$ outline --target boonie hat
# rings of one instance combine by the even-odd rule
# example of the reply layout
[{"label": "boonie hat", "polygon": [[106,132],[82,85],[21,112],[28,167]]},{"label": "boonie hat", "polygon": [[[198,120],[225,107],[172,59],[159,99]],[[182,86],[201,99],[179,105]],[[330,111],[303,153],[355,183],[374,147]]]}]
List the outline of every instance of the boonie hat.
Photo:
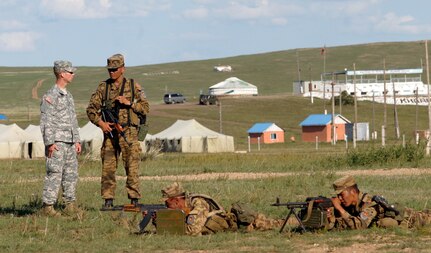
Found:
[{"label": "boonie hat", "polygon": [[113,55],[107,59],[107,66],[105,66],[109,69],[110,68],[119,68],[124,66],[124,56],[121,54],[115,54]]},{"label": "boonie hat", "polygon": [[185,195],[185,192],[182,186],[177,182],[174,183],[161,190],[163,198],[169,198],[181,196]]},{"label": "boonie hat", "polygon": [[54,71],[55,73],[68,72],[75,72],[77,68],[73,67],[71,62],[70,61],[62,60],[58,60],[54,62]]},{"label": "boonie hat", "polygon": [[333,186],[334,190],[337,195],[339,194],[347,188],[352,186],[356,185],[356,183],[354,179],[351,175],[348,175],[334,181]]}]

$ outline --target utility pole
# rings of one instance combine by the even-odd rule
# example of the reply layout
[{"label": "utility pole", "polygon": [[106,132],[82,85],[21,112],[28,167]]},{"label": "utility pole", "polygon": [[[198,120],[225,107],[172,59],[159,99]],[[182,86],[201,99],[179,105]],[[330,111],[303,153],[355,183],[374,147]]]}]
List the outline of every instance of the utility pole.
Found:
[{"label": "utility pole", "polygon": [[[375,132],[375,94],[373,89],[372,100],[372,131],[374,135]],[[373,137],[376,139],[377,139],[377,136]]]},{"label": "utility pole", "polygon": [[325,44],[321,51],[321,54],[323,54],[323,90],[324,112],[326,111],[326,79],[325,75],[326,71],[326,46]]},{"label": "utility pole", "polygon": [[426,155],[428,156],[430,155],[431,135],[431,113],[430,94],[430,85],[429,70],[429,66],[428,51],[427,40],[425,40],[425,44],[426,62],[427,84],[428,90],[427,88],[428,104],[428,116],[429,120],[428,133],[428,137],[426,151]]},{"label": "utility pole", "polygon": [[415,139],[418,131],[418,87],[416,87],[415,102]]},{"label": "utility pole", "polygon": [[222,128],[222,102],[220,98],[218,103],[219,107],[219,122],[220,134],[222,134],[223,133]]},{"label": "utility pole", "polygon": [[301,70],[299,64],[299,54],[297,49],[296,53],[297,67],[297,69],[298,79],[301,84]]},{"label": "utility pole", "polygon": [[312,80],[311,77],[311,67],[309,64],[308,68],[309,74],[309,89],[311,101],[311,105],[312,104],[314,103],[313,96],[313,88],[311,80]]},{"label": "utility pole", "polygon": [[331,85],[332,89],[331,93],[332,93],[331,103],[332,113],[331,117],[332,131],[332,145],[335,145],[336,143],[336,136],[335,121],[335,115],[334,117],[335,106],[334,89],[335,82],[334,79],[334,73],[332,76],[332,80]]},{"label": "utility pole", "polygon": [[357,121],[358,123],[357,114],[357,98],[356,81],[356,67],[354,62],[353,64],[354,73],[353,77],[354,93],[354,122],[353,129],[354,127],[353,138],[353,147],[356,148],[357,129]]},{"label": "utility pole", "polygon": [[383,93],[384,103],[384,120],[382,128],[382,143],[385,143],[386,134],[387,118],[387,103],[386,99],[387,95],[386,82],[386,72],[385,57],[383,60],[383,69],[384,87]]},{"label": "utility pole", "polygon": [[393,85],[393,91],[394,107],[394,119],[395,131],[395,135],[396,139],[398,139],[400,138],[400,134],[398,120],[397,108],[396,101],[396,94],[395,83],[393,82],[392,81]]}]

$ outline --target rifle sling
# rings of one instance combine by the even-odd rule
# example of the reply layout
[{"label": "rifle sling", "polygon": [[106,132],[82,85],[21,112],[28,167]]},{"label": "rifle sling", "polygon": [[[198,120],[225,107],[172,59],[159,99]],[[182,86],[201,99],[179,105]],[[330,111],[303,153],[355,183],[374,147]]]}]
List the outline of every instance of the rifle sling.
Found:
[{"label": "rifle sling", "polygon": [[[103,106],[105,106],[106,102],[105,102],[108,98],[109,100],[109,88],[111,84],[111,82],[107,82],[110,80],[108,80],[104,83],[106,83],[105,92],[105,96],[103,102]],[[134,97],[134,89],[135,91],[134,83],[134,79],[130,79],[131,97],[131,103],[133,103]],[[121,86],[119,96],[121,96],[124,94],[124,90],[126,82],[127,82],[126,78],[123,78],[123,82]],[[127,126],[129,126],[131,125],[130,116],[130,106],[128,109],[128,119]]]},{"label": "rifle sling", "polygon": [[305,219],[304,218],[303,222],[307,222],[310,219],[314,203],[315,200],[314,199],[312,200],[308,203],[307,211],[307,215]]},{"label": "rifle sling", "polygon": [[149,223],[151,219],[154,214],[155,211],[153,210],[148,210],[144,217],[139,224],[140,231],[141,233],[144,232],[146,227]]}]

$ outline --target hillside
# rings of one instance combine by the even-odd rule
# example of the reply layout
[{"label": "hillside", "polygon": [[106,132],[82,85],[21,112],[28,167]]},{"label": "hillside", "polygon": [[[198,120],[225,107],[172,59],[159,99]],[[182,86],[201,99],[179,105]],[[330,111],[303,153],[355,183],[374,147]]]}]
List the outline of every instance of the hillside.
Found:
[{"label": "hillside", "polygon": [[[131,67],[127,67],[126,76],[134,78],[143,85],[152,106],[152,110],[149,120],[152,134],[172,124],[176,119],[187,119],[194,118],[214,130],[219,130],[219,108],[215,106],[197,106],[197,98],[201,90],[206,94],[208,87],[229,77],[234,76],[256,85],[259,90],[259,97],[226,99],[222,103],[223,132],[234,136],[241,143],[246,143],[246,131],[254,122],[273,121],[287,130],[286,136],[294,135],[299,139],[300,130],[298,124],[310,113],[320,113],[331,106],[324,106],[322,100],[316,100],[314,104],[310,104],[308,99],[291,96],[292,82],[298,79],[297,68],[297,59],[300,66],[302,79],[320,79],[320,74],[323,70],[323,58],[318,47],[299,49],[199,61],[181,62]],[[38,124],[39,116],[39,97],[52,85],[54,80],[51,67],[0,67],[0,112],[8,115],[11,122],[16,122],[24,128],[30,123]],[[408,42],[381,43],[332,47],[327,47],[326,71],[334,71],[350,68],[356,62],[356,69],[383,69],[382,61],[385,57],[387,68],[418,68],[425,57],[424,44],[418,41]],[[85,108],[92,93],[100,80],[106,79],[107,73],[105,67],[79,67],[74,81],[69,89],[75,97],[81,126],[86,122]],[[398,109],[401,131],[409,135],[413,132],[415,123],[415,109],[412,105]],[[182,92],[189,99],[186,105],[163,105],[162,96],[166,92]],[[369,121],[371,130],[373,120],[371,115],[372,103],[359,103],[359,121]],[[419,129],[427,128],[427,110],[423,106],[419,111]],[[382,105],[375,105],[375,128],[379,131],[381,125]],[[233,72],[229,73],[213,72],[213,66],[220,64],[233,66]],[[341,112],[349,118],[353,118],[353,107],[347,107]],[[393,122],[392,111],[388,111],[388,123]],[[393,129],[388,125],[389,136]],[[101,59],[101,65],[105,63],[105,59]],[[424,82],[427,77],[423,75]]]}]

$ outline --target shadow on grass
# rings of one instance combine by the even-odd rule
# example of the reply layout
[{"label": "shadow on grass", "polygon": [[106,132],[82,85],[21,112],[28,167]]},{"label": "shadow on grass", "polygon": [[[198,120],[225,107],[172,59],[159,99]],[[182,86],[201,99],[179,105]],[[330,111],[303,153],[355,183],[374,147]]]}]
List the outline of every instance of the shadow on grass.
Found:
[{"label": "shadow on grass", "polygon": [[0,215],[11,214],[12,214],[19,217],[19,216],[23,216],[30,215],[34,214],[40,210],[42,206],[42,201],[40,197],[36,196],[32,197],[31,196],[29,203],[23,205],[19,207],[15,204],[15,201],[13,202],[11,207],[4,207],[0,206]]}]

